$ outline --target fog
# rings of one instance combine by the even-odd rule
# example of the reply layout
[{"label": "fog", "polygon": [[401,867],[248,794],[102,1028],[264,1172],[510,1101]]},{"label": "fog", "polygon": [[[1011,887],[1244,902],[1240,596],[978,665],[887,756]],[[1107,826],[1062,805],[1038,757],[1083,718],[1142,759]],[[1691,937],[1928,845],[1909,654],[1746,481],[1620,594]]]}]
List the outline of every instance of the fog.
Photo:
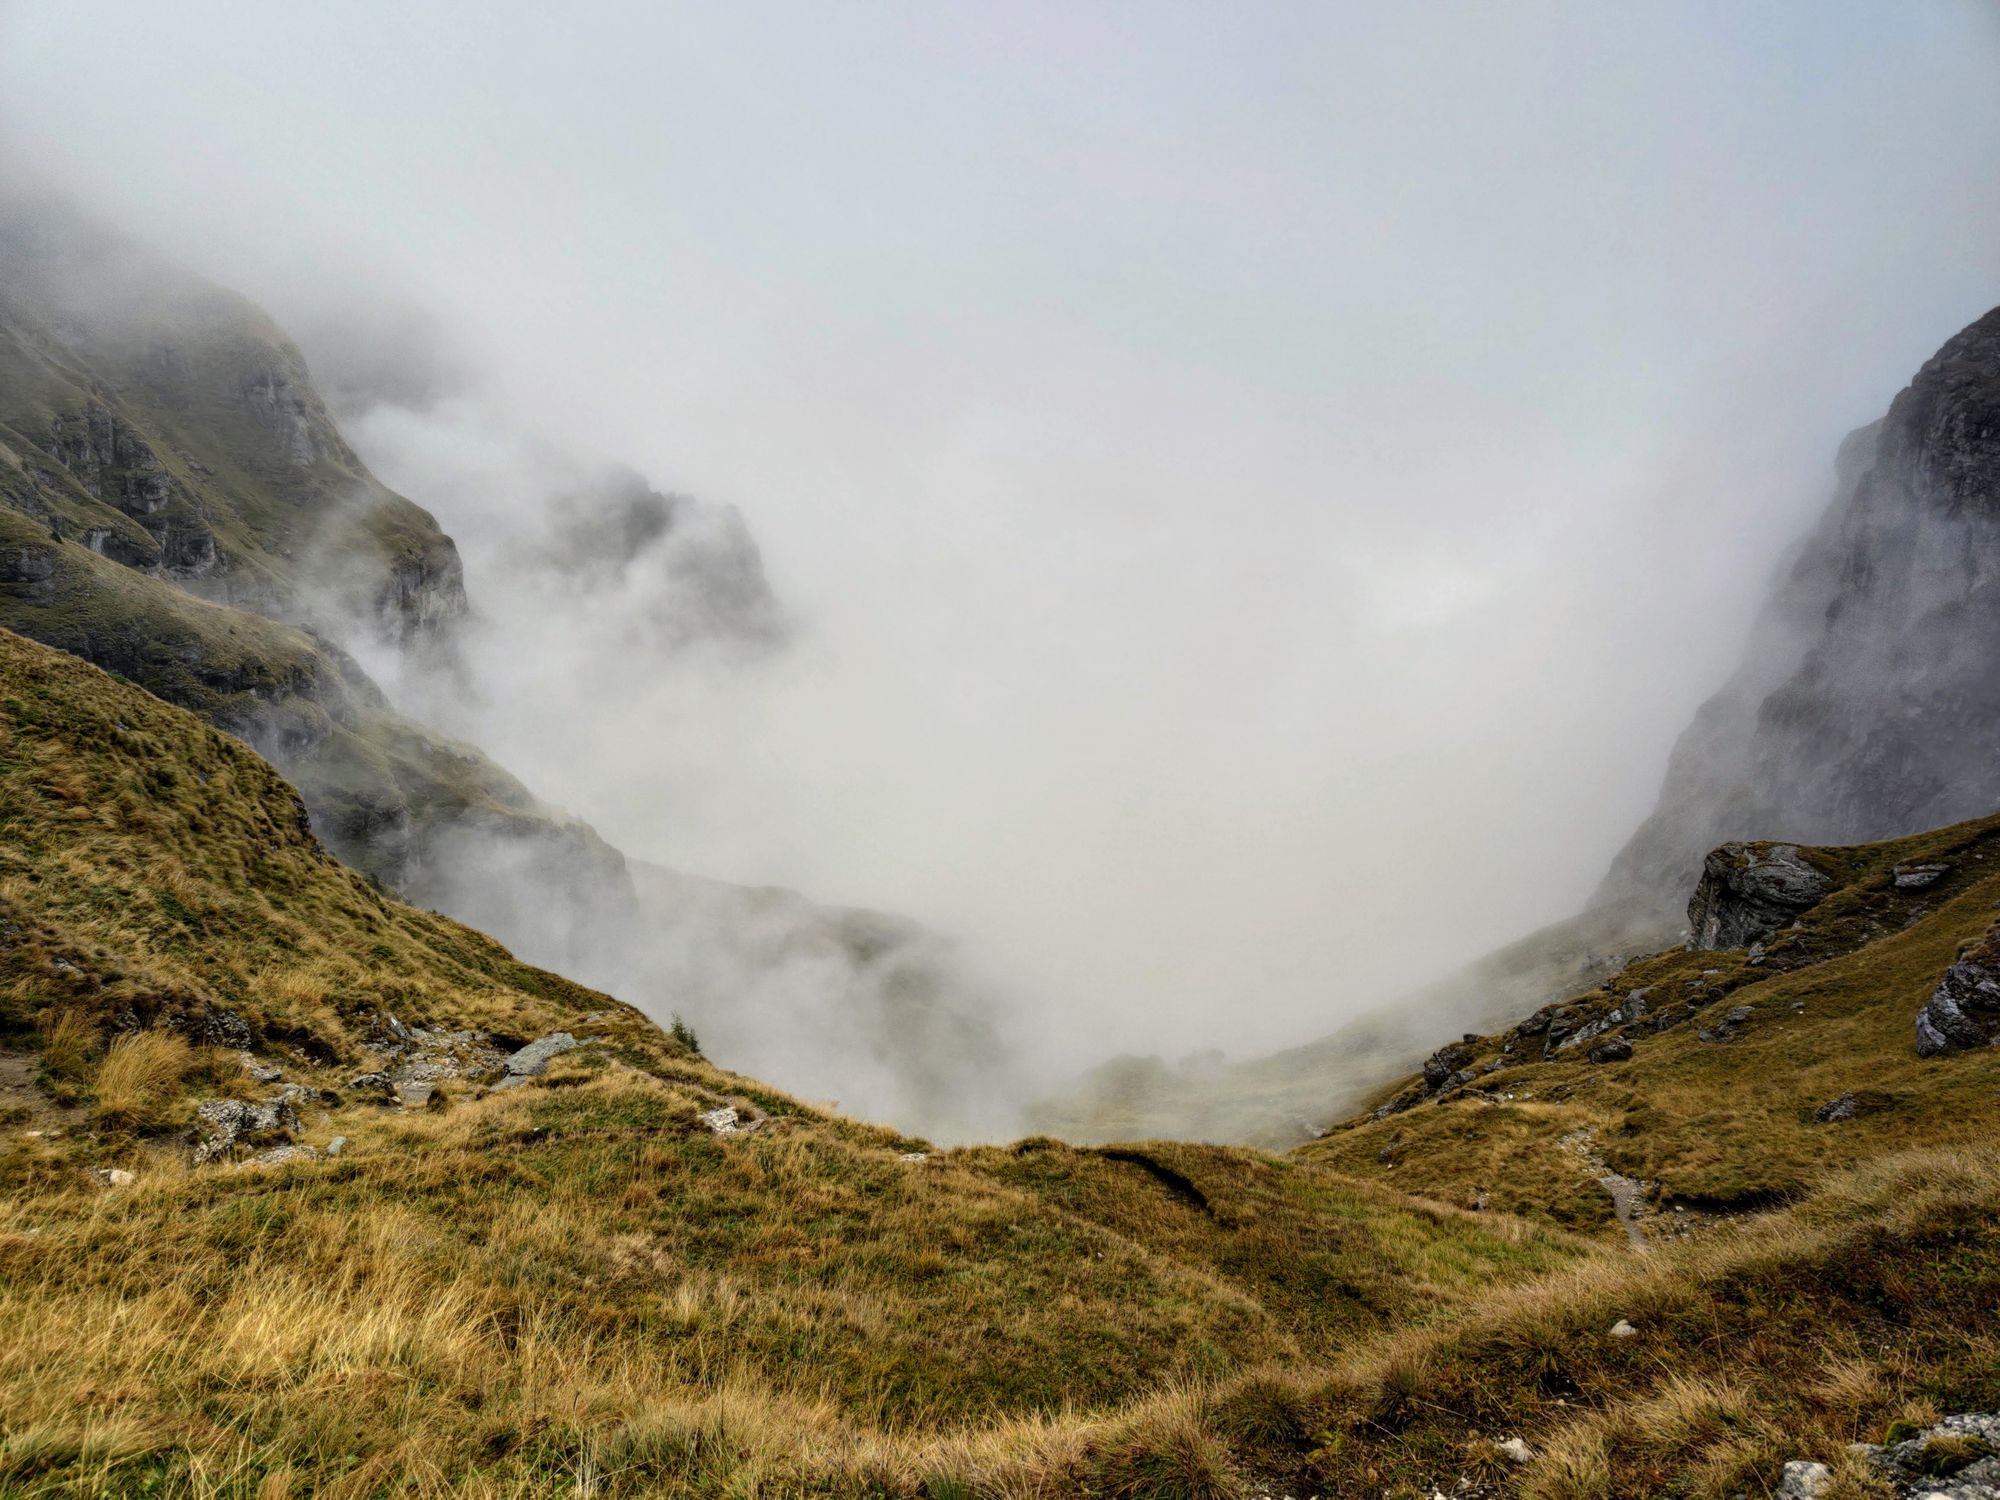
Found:
[{"label": "fog", "polygon": [[[275,6],[197,1],[172,7],[0,3],[0,125],[10,147],[107,217],[259,300],[331,371],[347,337],[393,350],[377,381],[344,392],[356,447],[460,539],[481,626],[461,696],[376,664],[399,692],[641,860],[908,915],[961,942],[1007,997],[1009,1035],[1046,1067],[1126,1050],[1251,1052],[1307,1038],[1583,903],[1655,796],[1673,737],[1735,663],[1774,568],[1830,497],[1834,452],[1947,336],[2000,297],[2000,25],[1987,5],[1170,6]],[[661,578],[535,572],[575,477],[615,462],[745,522],[779,605],[766,639],[698,640],[648,614]]]}]

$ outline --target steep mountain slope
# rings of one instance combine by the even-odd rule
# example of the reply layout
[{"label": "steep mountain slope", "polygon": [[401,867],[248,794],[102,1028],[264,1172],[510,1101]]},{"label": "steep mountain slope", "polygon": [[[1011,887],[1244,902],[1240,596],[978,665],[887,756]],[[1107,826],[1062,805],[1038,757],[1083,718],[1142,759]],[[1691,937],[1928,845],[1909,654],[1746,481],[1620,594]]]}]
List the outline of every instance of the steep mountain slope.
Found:
[{"label": "steep mountain slope", "polygon": [[1135,1069],[1093,1081],[1037,1111],[1044,1124],[1083,1139],[1192,1130],[1210,1138],[1288,1146],[1355,1105],[1423,1050],[1417,1034],[1489,1029],[1542,1004],[1585,992],[1628,957],[1664,946],[1678,936],[1704,853],[1728,839],[1759,838],[1838,844],[1911,834],[2000,809],[2000,398],[2000,308],[1953,336],[1893,400],[1884,419],[1849,436],[1837,456],[1835,497],[1767,602],[1737,675],[1703,707],[1675,747],[1658,806],[1621,852],[1589,907],[1310,1045],[1189,1079],[1160,1069],[1134,1090]]},{"label": "steep mountain slope", "polygon": [[97,226],[31,186],[0,179],[0,453],[5,503],[116,560],[166,574],[198,593],[289,618],[362,616],[395,639],[413,641],[462,614],[467,604],[456,550],[429,514],[379,484],[349,449],[315,390],[297,349],[251,305]]},{"label": "steep mountain slope", "polygon": [[[641,898],[622,853],[467,744],[399,710],[460,690],[505,700],[509,682],[468,683],[467,634],[491,625],[470,611],[457,549],[430,514],[383,485],[349,446],[292,344],[250,304],[89,221],[49,193],[0,177],[0,624],[110,669],[244,737],[299,785],[319,836],[342,858],[414,900],[501,934],[525,954],[624,990],[662,1014],[676,1007],[715,1015],[717,1037],[779,1067],[788,1057],[873,1064],[868,1100],[882,1116],[964,1136],[992,1111],[1006,1065],[982,997],[944,972],[926,935],[878,923],[866,944],[837,940],[849,917],[794,901],[794,946],[816,945],[816,966],[769,962],[769,904],[755,893],[677,906],[670,897]],[[737,513],[657,493],[636,478],[541,456],[535,473],[560,473],[565,489],[524,494],[526,524],[493,588],[515,618],[598,600],[596,655],[630,666],[705,633],[747,642],[775,642],[784,624]],[[356,660],[372,662],[405,696],[394,705]],[[824,1069],[800,1068],[799,1081],[825,1089]],[[812,1033],[817,1050],[775,1045]]]},{"label": "steep mountain slope", "polygon": [[1766,610],[1740,675],[1703,708],[1677,746],[1657,810],[1615,862],[1601,894],[1610,899],[1641,897],[1677,910],[1687,873],[1705,850],[1727,838],[1752,836],[1822,843],[1880,839],[1985,814],[1999,806],[2000,656],[2000,308],[1951,338],[1893,401],[1884,420],[1849,437],[1840,454],[1838,493]]},{"label": "steep mountain slope", "polygon": [[1286,1359],[1457,1307],[1465,1289],[1517,1279],[1584,1253],[1562,1234],[1421,1205],[1298,1162],[1182,1145],[1083,1153],[1048,1141],[927,1155],[923,1142],[845,1121],[718,1069],[626,1006],[516,961],[484,936],[388,897],[315,844],[297,794],[241,743],[73,658],[0,632],[0,1320],[0,1484],[10,1494],[215,1493],[548,1492],[595,1468],[598,1493],[766,1491],[865,1473],[878,1456],[949,1423],[1104,1407],[1170,1382]]}]

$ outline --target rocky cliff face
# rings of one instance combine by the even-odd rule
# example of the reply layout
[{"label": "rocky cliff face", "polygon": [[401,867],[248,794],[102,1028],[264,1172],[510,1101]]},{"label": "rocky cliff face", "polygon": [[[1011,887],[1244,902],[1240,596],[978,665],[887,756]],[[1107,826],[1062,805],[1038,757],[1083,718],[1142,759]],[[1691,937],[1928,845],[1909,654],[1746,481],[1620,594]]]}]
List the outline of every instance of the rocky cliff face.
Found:
[{"label": "rocky cliff face", "polygon": [[1682,901],[1706,849],[1748,835],[1826,844],[1875,840],[1979,816],[2000,806],[2000,311],[1996,309],[1947,342],[1893,402],[1884,420],[1849,437],[1840,454],[1835,501],[1799,554],[1760,621],[1743,669],[1699,714],[1675,749],[1658,808],[1618,857],[1599,899],[1643,901],[1669,913]]},{"label": "rocky cliff face", "polygon": [[[170,579],[193,593],[288,620],[333,628],[357,619],[393,641],[444,633],[467,608],[456,548],[428,513],[380,484],[343,439],[293,343],[249,303],[90,222],[48,192],[0,179],[0,446],[14,461],[0,466],[0,503],[124,566]],[[339,558],[330,583],[323,562]]]}]

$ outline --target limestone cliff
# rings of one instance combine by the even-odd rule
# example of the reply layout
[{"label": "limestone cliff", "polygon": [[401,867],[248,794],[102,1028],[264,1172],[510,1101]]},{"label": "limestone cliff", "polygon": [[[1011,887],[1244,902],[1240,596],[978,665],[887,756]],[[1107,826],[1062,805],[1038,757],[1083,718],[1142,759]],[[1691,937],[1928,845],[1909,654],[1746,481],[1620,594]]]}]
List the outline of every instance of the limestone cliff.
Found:
[{"label": "limestone cliff", "polygon": [[1985,814],[2000,805],[2000,414],[2000,308],[1950,339],[1892,402],[1885,419],[1852,435],[1842,447],[1835,499],[1768,604],[1739,674],[1701,710],[1676,747],[1657,809],[1620,854],[1600,893],[1601,900],[1640,900],[1671,914],[1685,900],[1706,850],[1729,839],[1759,837],[1830,845],[1892,837]]}]

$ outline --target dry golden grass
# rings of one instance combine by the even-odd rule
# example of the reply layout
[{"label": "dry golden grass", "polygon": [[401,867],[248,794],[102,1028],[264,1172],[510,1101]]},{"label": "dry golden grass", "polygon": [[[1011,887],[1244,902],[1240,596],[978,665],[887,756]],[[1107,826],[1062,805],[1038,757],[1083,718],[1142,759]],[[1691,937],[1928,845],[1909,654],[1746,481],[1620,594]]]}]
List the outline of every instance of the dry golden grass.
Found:
[{"label": "dry golden grass", "polygon": [[194,1052],[182,1037],[165,1031],[148,1030],[115,1037],[99,1066],[94,1085],[96,1114],[105,1123],[144,1129],[164,1124],[179,1097],[181,1084],[195,1062]]},{"label": "dry golden grass", "polygon": [[80,1081],[86,1076],[90,1059],[96,1048],[95,1028],[82,1011],[69,1007],[47,1009],[37,1028],[37,1038],[43,1070],[52,1078],[68,1081]]}]

